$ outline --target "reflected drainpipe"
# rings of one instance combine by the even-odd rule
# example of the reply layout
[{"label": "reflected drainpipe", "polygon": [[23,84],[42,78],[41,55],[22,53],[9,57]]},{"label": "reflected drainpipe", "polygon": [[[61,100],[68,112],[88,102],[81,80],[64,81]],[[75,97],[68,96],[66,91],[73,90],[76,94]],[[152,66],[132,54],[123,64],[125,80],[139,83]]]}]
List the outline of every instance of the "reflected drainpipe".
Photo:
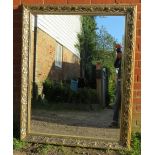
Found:
[{"label": "reflected drainpipe", "polygon": [[34,53],[33,68],[33,95],[34,99],[37,99],[37,92],[36,94],[37,89],[38,89],[36,85],[37,81],[37,76],[36,78],[37,72],[37,67],[36,69],[37,64],[36,60],[38,59],[36,59],[37,55],[36,56],[37,49],[36,51],[37,47],[37,15],[34,15]]}]

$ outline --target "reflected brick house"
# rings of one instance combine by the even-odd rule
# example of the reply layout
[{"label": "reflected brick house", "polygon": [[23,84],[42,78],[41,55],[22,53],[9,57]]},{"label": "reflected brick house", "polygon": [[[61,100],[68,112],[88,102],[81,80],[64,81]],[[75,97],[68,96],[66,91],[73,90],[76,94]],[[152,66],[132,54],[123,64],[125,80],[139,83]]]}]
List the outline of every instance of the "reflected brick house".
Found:
[{"label": "reflected brick house", "polygon": [[78,78],[80,75],[80,55],[78,51],[75,47],[75,46],[78,42],[77,34],[79,33],[81,29],[80,16],[70,15],[39,15],[35,16],[31,16],[31,50],[31,57],[33,64],[31,64],[31,71],[35,74],[31,77],[31,81],[36,83],[41,93],[42,87],[42,83],[48,78],[58,81],[63,80],[69,80],[73,78]]}]

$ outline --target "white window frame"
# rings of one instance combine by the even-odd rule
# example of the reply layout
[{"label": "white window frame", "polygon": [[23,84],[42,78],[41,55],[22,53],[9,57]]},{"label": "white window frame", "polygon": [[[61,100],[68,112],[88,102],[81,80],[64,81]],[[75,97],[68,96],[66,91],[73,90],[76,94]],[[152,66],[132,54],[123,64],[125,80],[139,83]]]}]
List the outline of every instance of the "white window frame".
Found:
[{"label": "white window frame", "polygon": [[63,53],[62,48],[63,48],[61,44],[57,42],[56,44],[55,57],[55,66],[60,67],[58,68],[62,68],[62,51]]}]

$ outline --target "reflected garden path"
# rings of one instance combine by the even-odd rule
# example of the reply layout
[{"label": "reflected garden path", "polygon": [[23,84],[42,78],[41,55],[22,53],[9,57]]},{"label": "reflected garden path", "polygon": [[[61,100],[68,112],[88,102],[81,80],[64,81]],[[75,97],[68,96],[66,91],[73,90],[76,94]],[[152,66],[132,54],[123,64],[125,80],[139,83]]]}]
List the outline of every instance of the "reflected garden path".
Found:
[{"label": "reflected garden path", "polygon": [[96,111],[59,111],[49,110],[33,109],[33,111],[31,123],[31,132],[36,133],[41,133],[65,135],[78,136],[90,137],[95,138],[101,138],[114,141],[118,141],[119,139],[120,130],[118,129],[114,129],[108,128],[109,124],[111,123],[113,114],[113,110],[111,109],[107,109]]}]

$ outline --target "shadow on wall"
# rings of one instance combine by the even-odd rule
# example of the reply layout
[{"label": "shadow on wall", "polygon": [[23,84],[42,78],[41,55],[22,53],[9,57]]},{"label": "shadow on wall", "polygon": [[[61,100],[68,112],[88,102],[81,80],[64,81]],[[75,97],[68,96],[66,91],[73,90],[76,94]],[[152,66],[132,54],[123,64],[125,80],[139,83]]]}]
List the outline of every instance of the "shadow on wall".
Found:
[{"label": "shadow on wall", "polygon": [[[33,92],[33,96],[36,98],[34,99],[38,98],[39,95],[42,95],[43,87],[43,82],[48,79],[53,80],[58,82],[63,81],[71,82],[69,81],[72,79],[78,80],[78,78],[80,75],[80,64],[77,62],[74,63],[62,62],[62,66],[61,68],[56,66],[55,65],[55,60],[49,69],[47,66],[47,69],[41,69],[37,70],[36,78],[32,78],[35,79],[36,79],[36,81],[32,81],[33,85],[33,89],[32,93]],[[37,91],[36,93],[36,89]]]},{"label": "shadow on wall", "polygon": [[62,62],[62,68],[55,66],[55,62],[54,62],[50,70],[47,78],[49,78],[53,80],[59,81],[61,80],[65,80],[78,79],[78,78],[80,75],[80,64],[78,62],[70,63],[66,62]]},{"label": "shadow on wall", "polygon": [[51,66],[51,68],[49,68],[47,64],[46,66],[48,67],[46,69],[41,68],[37,68],[37,71],[36,78],[38,82],[36,83],[41,84],[47,79],[49,79],[57,81],[65,80],[78,79],[78,78],[80,75],[80,64],[77,62],[74,63],[62,62],[62,66],[61,68],[56,66],[54,61]]}]

